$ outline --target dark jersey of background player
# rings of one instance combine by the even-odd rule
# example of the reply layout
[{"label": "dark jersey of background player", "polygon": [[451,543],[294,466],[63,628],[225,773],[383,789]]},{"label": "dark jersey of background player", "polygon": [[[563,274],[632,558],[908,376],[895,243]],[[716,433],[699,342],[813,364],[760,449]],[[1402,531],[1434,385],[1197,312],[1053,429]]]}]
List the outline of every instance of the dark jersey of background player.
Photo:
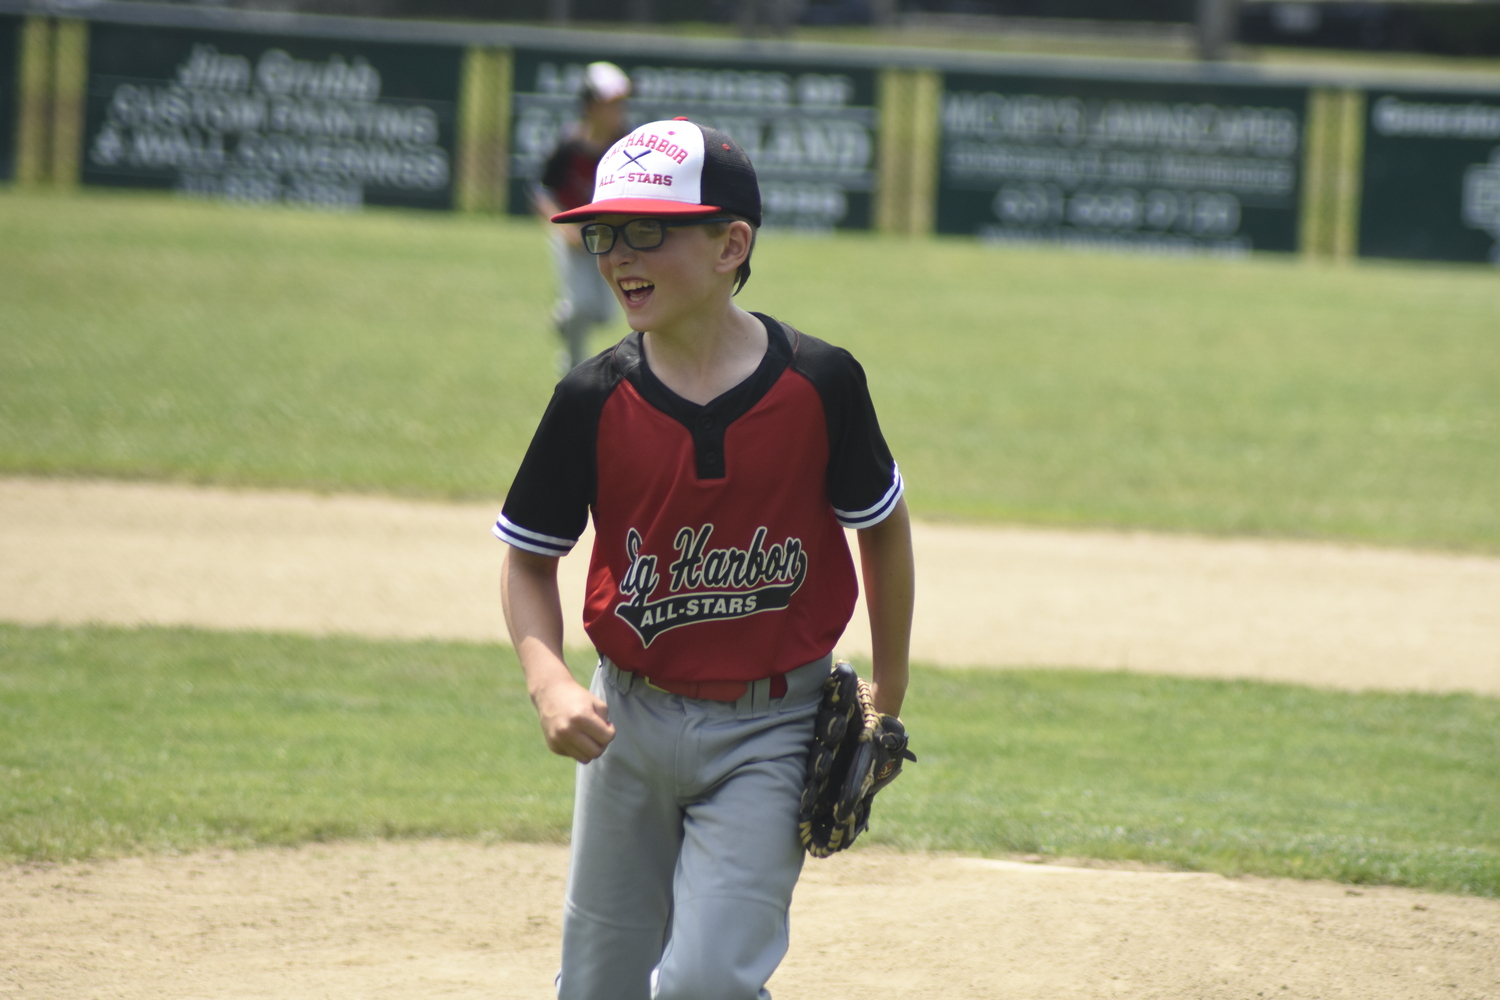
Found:
[{"label": "dark jersey of background player", "polygon": [[547,161],[540,182],[552,194],[552,199],[561,210],[569,210],[589,203],[592,198],[598,161],[614,140],[602,145],[594,142],[585,136],[579,135],[565,140],[556,148]]}]

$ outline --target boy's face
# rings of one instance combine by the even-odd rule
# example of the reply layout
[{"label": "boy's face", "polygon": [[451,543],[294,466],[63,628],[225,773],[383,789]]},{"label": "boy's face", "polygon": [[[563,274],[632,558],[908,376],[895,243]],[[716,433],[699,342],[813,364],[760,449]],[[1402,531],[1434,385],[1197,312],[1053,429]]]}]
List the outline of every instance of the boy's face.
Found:
[{"label": "boy's face", "polygon": [[705,315],[721,309],[743,254],[737,255],[737,240],[748,244],[735,233],[736,227],[749,231],[749,225],[732,222],[723,233],[712,237],[709,228],[701,225],[674,226],[666,229],[662,246],[647,251],[629,247],[619,229],[636,215],[601,215],[596,221],[616,227],[617,235],[612,250],[597,257],[599,271],[614,291],[633,331],[661,330],[696,315]]}]

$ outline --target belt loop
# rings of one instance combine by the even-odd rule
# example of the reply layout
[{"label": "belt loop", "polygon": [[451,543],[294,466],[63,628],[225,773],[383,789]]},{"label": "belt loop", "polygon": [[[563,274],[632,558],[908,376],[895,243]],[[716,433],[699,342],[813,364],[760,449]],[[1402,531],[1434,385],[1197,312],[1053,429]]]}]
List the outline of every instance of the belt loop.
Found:
[{"label": "belt loop", "polygon": [[636,674],[621,669],[610,659],[603,657],[603,662],[607,665],[608,675],[614,686],[622,695],[630,693]]},{"label": "belt loop", "polygon": [[737,720],[745,720],[759,718],[769,714],[769,693],[770,681],[768,678],[747,683],[746,692],[735,702],[735,716]]},{"label": "belt loop", "polygon": [[818,697],[832,667],[832,655],[830,654],[795,669],[787,675],[788,683],[787,704],[803,703],[808,699]]}]

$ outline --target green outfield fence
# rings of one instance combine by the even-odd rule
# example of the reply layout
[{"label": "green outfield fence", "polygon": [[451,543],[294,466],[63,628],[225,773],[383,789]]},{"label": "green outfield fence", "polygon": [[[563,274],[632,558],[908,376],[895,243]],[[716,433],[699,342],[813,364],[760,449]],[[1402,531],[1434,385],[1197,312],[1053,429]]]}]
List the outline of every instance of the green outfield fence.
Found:
[{"label": "green outfield fence", "polygon": [[192,196],[346,209],[368,204],[522,214],[546,152],[576,114],[582,68],[594,58],[617,61],[635,81],[632,114],[640,120],[684,114],[731,131],[752,156],[761,177],[768,225],[812,230],[870,229],[899,234],[968,234],[993,242],[1080,245],[1152,252],[1234,255],[1262,249],[1336,259],[1360,256],[1500,263],[1500,75],[1370,72],[1114,59],[1081,59],[755,40],[698,39],[501,25],[359,19],[145,3],[50,4],[0,0],[0,179],[31,186],[107,186],[170,189]]}]

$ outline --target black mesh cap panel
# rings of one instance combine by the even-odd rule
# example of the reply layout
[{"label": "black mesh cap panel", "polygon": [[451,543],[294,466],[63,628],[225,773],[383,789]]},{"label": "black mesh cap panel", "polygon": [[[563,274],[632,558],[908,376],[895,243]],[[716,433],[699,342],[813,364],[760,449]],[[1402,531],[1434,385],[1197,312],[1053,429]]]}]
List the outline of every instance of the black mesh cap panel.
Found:
[{"label": "black mesh cap panel", "polygon": [[701,204],[716,205],[724,211],[745,217],[759,228],[762,216],[760,192],[754,168],[748,156],[734,139],[720,130],[702,124],[698,125],[703,134],[705,154],[701,185]]}]

